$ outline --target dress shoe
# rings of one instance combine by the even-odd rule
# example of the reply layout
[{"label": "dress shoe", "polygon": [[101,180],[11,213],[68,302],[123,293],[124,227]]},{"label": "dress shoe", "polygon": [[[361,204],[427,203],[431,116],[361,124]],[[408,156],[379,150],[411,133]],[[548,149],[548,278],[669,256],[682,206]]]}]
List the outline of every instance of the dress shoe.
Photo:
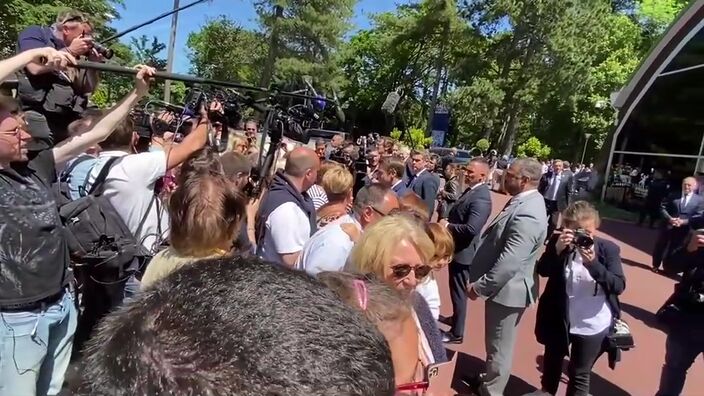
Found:
[{"label": "dress shoe", "polygon": [[442,340],[444,343],[453,344],[461,344],[463,341],[463,337],[460,337],[456,336],[450,332],[448,332],[442,331]]},{"label": "dress shoe", "polygon": [[444,316],[440,315],[438,320],[439,322],[448,326],[453,326],[454,323],[453,318],[452,316]]}]

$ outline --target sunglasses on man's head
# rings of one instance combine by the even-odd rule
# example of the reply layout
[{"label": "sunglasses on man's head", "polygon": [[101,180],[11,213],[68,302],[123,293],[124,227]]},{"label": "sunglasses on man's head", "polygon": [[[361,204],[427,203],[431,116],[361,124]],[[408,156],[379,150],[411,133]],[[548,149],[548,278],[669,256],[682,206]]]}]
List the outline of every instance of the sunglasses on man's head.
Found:
[{"label": "sunglasses on man's head", "polygon": [[409,275],[411,271],[413,271],[416,279],[421,280],[429,274],[432,269],[429,265],[425,265],[414,267],[408,264],[400,264],[392,267],[392,271],[395,278],[402,279]]}]

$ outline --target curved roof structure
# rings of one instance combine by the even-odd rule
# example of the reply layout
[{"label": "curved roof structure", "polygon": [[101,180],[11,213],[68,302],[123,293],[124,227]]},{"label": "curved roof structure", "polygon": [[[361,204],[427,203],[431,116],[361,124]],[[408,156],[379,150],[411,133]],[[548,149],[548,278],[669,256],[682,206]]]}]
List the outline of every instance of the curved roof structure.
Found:
[{"label": "curved roof structure", "polygon": [[[610,146],[610,152],[607,169],[611,169],[613,163],[622,163],[646,169],[652,168],[666,170],[675,178],[694,174],[696,169],[704,171],[704,112],[702,108],[704,102],[704,0],[695,0],[680,14],[645,58],[626,86],[612,98],[612,106],[618,110],[618,121]],[[602,196],[606,189],[605,184]]]},{"label": "curved roof structure", "polygon": [[620,110],[626,110],[634,101],[638,93],[643,90],[651,79],[658,74],[658,70],[662,68],[670,57],[677,51],[680,46],[686,42],[685,38],[693,31],[698,31],[697,27],[704,19],[704,0],[696,0],[691,2],[687,8],[683,10],[676,20],[670,25],[659,41],[651,50],[632,76],[627,85],[620,90],[612,104],[613,107]]}]

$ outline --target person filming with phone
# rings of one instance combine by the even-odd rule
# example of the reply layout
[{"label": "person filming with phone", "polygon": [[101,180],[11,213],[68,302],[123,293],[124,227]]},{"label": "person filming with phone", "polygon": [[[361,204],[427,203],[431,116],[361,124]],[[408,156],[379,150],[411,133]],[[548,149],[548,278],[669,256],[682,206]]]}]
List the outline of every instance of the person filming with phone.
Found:
[{"label": "person filming with phone", "polygon": [[[49,65],[33,62],[17,73],[18,85],[18,95],[32,139],[28,148],[32,151],[38,151],[52,147],[68,137],[68,125],[79,118],[88,106],[88,97],[98,86],[98,71],[73,69],[59,70]],[[19,53],[38,48],[50,47],[69,54],[78,59],[85,56],[90,61],[101,62],[112,55],[111,51],[93,40],[93,26],[87,15],[79,11],[69,10],[59,14],[53,26],[29,26],[19,33],[17,49]]]},{"label": "person filming with phone", "polygon": [[[569,355],[567,396],[587,396],[589,392],[590,376],[595,361],[606,351],[607,340],[620,316],[619,295],[625,290],[626,282],[622,267],[619,247],[613,242],[600,238],[595,234],[601,220],[598,211],[586,201],[578,201],[569,205],[562,213],[564,228],[561,234],[553,235],[537,265],[537,271],[540,276],[548,278],[547,284],[538,304],[535,334],[538,342],[545,346],[541,390],[530,394],[536,396],[556,395],[562,374],[562,363],[565,356]],[[609,353],[610,361],[613,354]]]}]

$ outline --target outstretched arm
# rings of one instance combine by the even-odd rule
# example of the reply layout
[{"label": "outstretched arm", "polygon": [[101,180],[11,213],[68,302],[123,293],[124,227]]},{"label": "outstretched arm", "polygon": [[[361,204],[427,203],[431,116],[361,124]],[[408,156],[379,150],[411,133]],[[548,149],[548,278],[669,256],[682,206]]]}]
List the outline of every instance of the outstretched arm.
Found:
[{"label": "outstretched arm", "polygon": [[71,137],[65,140],[53,148],[54,157],[57,165],[71,159],[84,151],[89,147],[101,142],[107,138],[115,129],[119,123],[123,121],[128,116],[132,106],[148,93],[149,79],[154,73],[154,68],[143,66],[136,66],[140,69],[135,78],[135,89],[126,95],[121,102],[117,105],[106,115],[90,130],[82,134]]},{"label": "outstretched arm", "polygon": [[42,64],[46,67],[57,71],[76,63],[75,58],[66,52],[58,51],[50,47],[45,47],[28,50],[20,53],[10,58],[0,61],[0,81],[3,81],[16,72],[33,62]]}]

